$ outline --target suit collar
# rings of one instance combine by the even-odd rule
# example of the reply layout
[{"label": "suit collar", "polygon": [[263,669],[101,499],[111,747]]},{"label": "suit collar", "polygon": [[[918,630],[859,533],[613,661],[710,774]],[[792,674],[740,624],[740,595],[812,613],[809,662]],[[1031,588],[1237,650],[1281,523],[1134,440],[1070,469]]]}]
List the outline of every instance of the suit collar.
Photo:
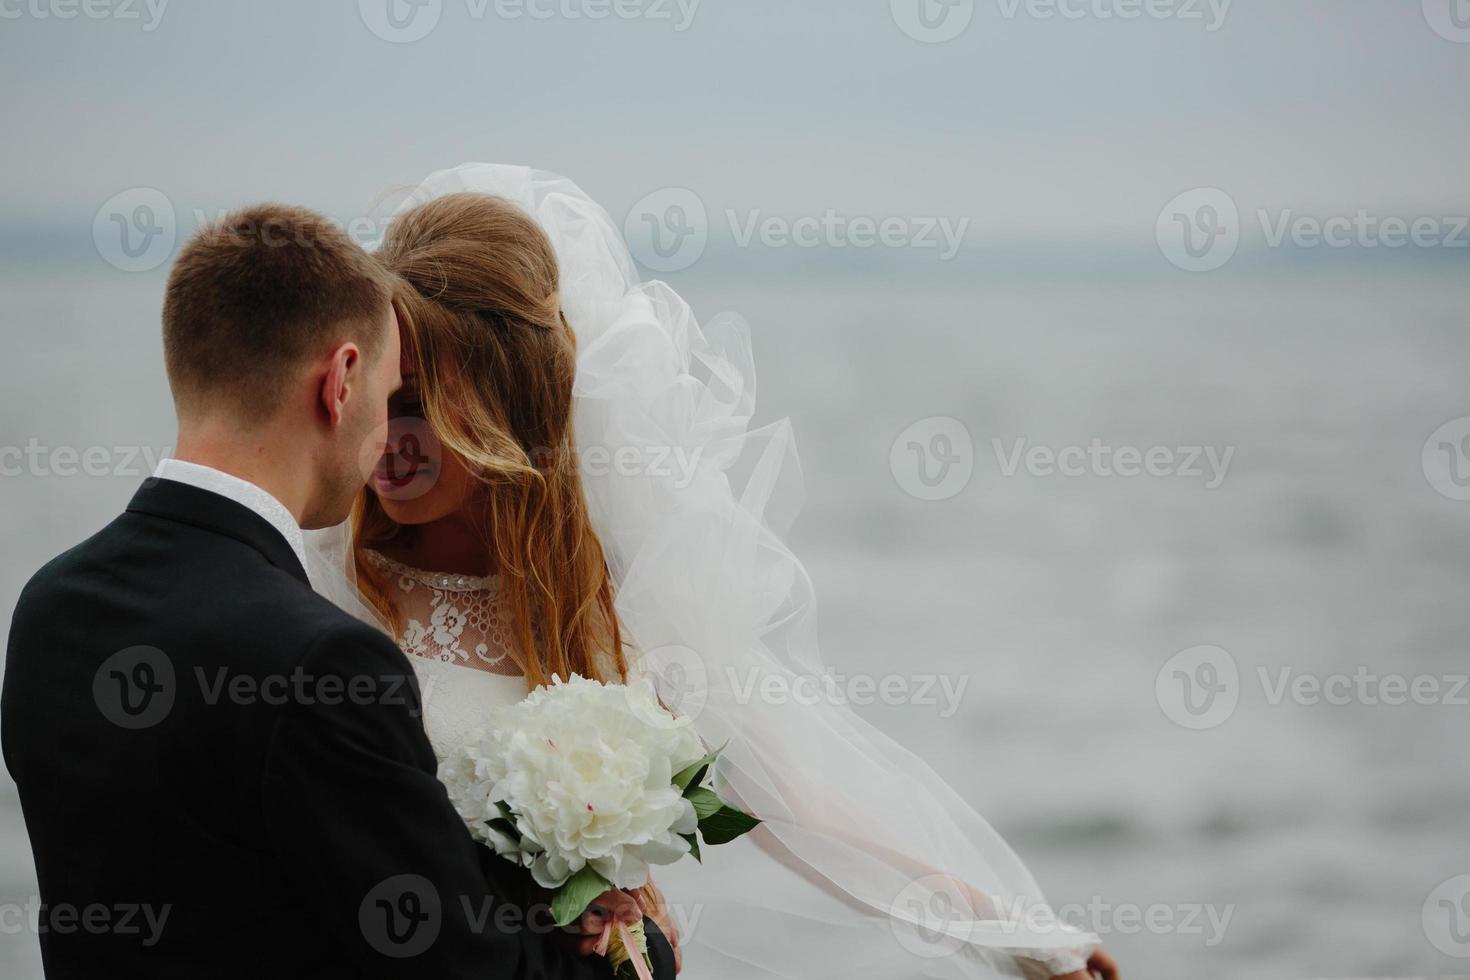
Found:
[{"label": "suit collar", "polygon": [[127,510],[185,524],[229,536],[256,549],[273,564],[309,586],[310,582],[300,559],[280,531],[264,518],[246,506],[217,493],[168,479],[150,478],[145,480],[128,505]]},{"label": "suit collar", "polygon": [[245,506],[266,520],[285,537],[302,564],[307,564],[303,533],[295,517],[280,500],[258,485],[227,472],[209,466],[174,458],[167,458],[160,461],[153,474],[154,477],[188,485],[223,496]]}]

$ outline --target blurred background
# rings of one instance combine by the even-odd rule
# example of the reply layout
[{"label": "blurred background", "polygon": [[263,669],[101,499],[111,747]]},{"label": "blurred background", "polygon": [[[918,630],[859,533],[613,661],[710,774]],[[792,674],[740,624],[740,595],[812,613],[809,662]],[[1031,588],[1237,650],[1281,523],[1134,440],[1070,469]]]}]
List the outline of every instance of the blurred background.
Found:
[{"label": "blurred background", "polygon": [[[1470,101],[1470,4],[1460,0],[858,0],[252,0],[0,0],[0,124],[7,150],[0,200],[0,314],[7,372],[0,404],[0,605],[9,610],[32,571],[113,518],[174,437],[157,324],[168,261],[192,230],[230,207],[268,198],[315,206],[372,240],[400,194],[430,171],[472,160],[528,164],[571,176],[613,213],[649,278],[666,278],[706,318],[729,309],[750,321],[761,375],[758,417],[794,420],[808,493],[793,539],[819,590],[824,653],[834,674],[900,678],[896,695],[856,709],[924,757],[1008,837],[1068,919],[1102,934],[1131,979],[1423,976],[1470,973],[1470,687],[1470,282]],[[32,865],[14,789],[0,785],[0,973],[39,978]]]}]

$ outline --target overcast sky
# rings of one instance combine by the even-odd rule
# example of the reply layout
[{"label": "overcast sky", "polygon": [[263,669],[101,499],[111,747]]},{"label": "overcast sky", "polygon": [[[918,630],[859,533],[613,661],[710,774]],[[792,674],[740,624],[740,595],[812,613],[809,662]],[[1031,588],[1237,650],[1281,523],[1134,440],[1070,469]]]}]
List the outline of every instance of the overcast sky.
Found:
[{"label": "overcast sky", "polygon": [[[1465,213],[1470,137],[1470,42],[1429,0],[1238,0],[1131,0],[1144,15],[1124,20],[1130,0],[973,0],[969,25],[946,43],[924,43],[904,31],[913,0],[703,0],[627,0],[615,0],[636,17],[590,18],[611,0],[430,0],[410,29],[434,22],[427,36],[407,44],[386,40],[385,0],[170,0],[95,0],[85,0],[101,20],[80,12],[81,0],[0,0],[0,128],[6,144],[0,215],[11,234],[41,224],[87,220],[110,195],[135,186],[158,187],[184,212],[268,198],[311,204],[342,216],[361,212],[385,189],[468,159],[528,163],[570,174],[618,215],[657,187],[689,186],[715,211],[969,215],[971,237],[1147,238],[1162,204],[1189,187],[1222,186],[1246,209],[1286,207],[1350,212],[1357,208]],[[1043,16],[1056,3],[1077,16]]]}]

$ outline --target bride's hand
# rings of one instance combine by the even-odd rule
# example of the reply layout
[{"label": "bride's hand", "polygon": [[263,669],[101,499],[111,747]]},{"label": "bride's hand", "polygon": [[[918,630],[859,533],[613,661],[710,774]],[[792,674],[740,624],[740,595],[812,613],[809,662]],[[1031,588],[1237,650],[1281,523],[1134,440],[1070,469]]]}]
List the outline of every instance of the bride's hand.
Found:
[{"label": "bride's hand", "polygon": [[1117,963],[1104,949],[1098,948],[1089,957],[1087,964],[1087,970],[1074,972],[1060,977],[1051,978],[1053,980],[1093,980],[1097,978],[1104,980],[1120,980]]},{"label": "bride's hand", "polygon": [[668,941],[672,950],[676,974],[682,971],[682,953],[680,947],[680,937],[661,890],[650,880],[647,885],[635,893],[636,899],[644,915],[655,923]]},{"label": "bride's hand", "polygon": [[577,939],[577,951],[584,956],[592,955],[600,952],[597,948],[609,918],[631,925],[641,922],[644,913],[634,895],[614,888],[604,893],[592,902],[577,923],[567,928]]}]

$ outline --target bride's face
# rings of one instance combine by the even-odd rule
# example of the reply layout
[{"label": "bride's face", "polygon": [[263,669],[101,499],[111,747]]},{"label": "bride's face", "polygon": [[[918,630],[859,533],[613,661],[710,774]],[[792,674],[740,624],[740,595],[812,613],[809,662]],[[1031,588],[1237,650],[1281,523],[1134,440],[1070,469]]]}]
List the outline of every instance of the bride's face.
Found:
[{"label": "bride's face", "polygon": [[416,377],[405,364],[402,388],[389,399],[389,437],[368,484],[388,517],[399,525],[422,525],[452,517],[466,511],[473,499],[476,484],[464,464],[456,454],[442,446],[425,417]]}]

